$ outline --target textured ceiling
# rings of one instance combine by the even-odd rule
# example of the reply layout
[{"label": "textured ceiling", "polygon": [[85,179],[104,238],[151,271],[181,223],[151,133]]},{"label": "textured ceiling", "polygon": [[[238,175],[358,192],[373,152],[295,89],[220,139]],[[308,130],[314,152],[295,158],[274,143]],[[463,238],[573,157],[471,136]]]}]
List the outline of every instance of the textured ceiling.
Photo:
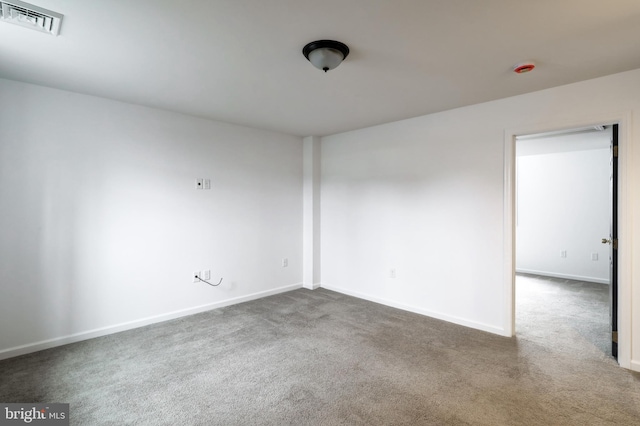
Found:
[{"label": "textured ceiling", "polygon": [[[64,14],[60,35],[55,37],[0,22],[0,77],[27,82],[249,126],[303,136],[331,134],[501,98],[629,70],[640,67],[640,1],[636,0],[267,0],[101,0],[35,0],[31,3]],[[300,51],[307,42],[325,38],[343,41],[352,51],[342,66],[325,74],[310,65]],[[524,60],[534,60],[538,67],[531,73],[518,75],[511,71],[513,65]]]}]

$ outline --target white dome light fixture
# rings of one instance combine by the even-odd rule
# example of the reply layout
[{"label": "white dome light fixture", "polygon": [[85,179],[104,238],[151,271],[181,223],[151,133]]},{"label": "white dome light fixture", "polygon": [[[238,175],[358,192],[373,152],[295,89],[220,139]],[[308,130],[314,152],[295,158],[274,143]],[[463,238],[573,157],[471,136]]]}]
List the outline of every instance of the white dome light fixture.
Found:
[{"label": "white dome light fixture", "polygon": [[344,44],[340,42],[331,40],[319,40],[307,44],[302,51],[305,57],[317,68],[326,72],[335,68],[349,55],[349,48]]}]

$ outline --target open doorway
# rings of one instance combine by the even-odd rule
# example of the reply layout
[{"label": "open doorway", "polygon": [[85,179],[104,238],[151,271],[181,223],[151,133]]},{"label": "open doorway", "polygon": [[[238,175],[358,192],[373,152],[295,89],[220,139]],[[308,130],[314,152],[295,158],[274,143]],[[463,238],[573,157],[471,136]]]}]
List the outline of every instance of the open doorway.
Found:
[{"label": "open doorway", "polygon": [[518,334],[541,340],[555,347],[581,347],[585,350],[617,355],[616,348],[611,347],[611,267],[610,246],[601,243],[609,238],[612,215],[611,183],[612,169],[610,145],[618,126],[605,125],[561,131],[518,136],[515,143],[515,279],[516,327]]}]

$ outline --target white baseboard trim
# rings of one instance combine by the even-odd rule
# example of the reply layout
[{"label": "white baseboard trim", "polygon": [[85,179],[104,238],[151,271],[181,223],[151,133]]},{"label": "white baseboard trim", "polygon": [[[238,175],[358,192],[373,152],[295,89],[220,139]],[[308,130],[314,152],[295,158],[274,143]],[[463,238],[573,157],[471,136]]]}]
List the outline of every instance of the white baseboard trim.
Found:
[{"label": "white baseboard trim", "polygon": [[579,281],[593,282],[603,284],[609,284],[609,279],[603,279],[599,278],[582,276],[544,271],[531,270],[527,269],[516,268],[516,273],[522,273],[536,275],[547,276],[556,278],[569,279]]},{"label": "white baseboard trim", "polygon": [[633,361],[633,359],[630,363],[630,369],[633,371],[640,372],[640,361]]},{"label": "white baseboard trim", "polygon": [[28,344],[6,349],[0,351],[0,360],[6,359],[51,348],[120,332],[170,320],[249,301],[302,288],[302,282],[265,291],[255,293],[208,304],[180,310],[127,322],[78,333]]},{"label": "white baseboard trim", "polygon": [[486,324],[454,316],[449,315],[434,311],[428,310],[386,299],[380,298],[366,294],[349,290],[328,284],[322,283],[321,287],[325,289],[377,303],[437,319],[460,325],[479,330],[506,337],[512,337],[504,329]]},{"label": "white baseboard trim", "polygon": [[303,283],[303,288],[310,289],[310,290],[314,290],[321,287],[321,283],[315,283],[311,284],[305,283],[304,285]]}]

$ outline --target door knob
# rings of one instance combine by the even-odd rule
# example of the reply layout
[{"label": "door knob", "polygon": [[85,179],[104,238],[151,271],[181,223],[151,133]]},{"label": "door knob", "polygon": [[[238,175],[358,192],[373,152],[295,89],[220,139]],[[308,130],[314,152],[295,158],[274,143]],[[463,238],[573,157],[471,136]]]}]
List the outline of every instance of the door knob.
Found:
[{"label": "door knob", "polygon": [[602,244],[611,244],[611,239],[603,238],[602,237],[602,241],[601,239]]}]

